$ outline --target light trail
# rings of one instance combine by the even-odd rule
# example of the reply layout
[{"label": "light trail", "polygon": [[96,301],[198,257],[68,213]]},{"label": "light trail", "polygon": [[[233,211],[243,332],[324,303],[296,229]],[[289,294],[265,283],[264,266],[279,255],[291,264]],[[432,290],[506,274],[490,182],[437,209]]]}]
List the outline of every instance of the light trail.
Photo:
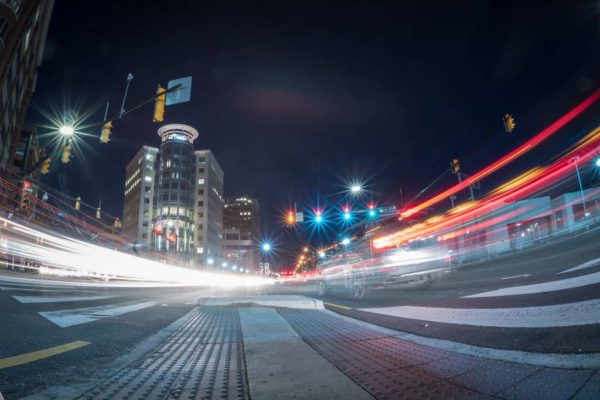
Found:
[{"label": "light trail", "polygon": [[143,286],[147,282],[149,286],[164,285],[177,285],[225,288],[248,287],[258,287],[273,283],[272,279],[254,276],[216,273],[179,267],[161,263],[108,249],[73,239],[49,234],[0,217],[2,242],[0,250],[1,258],[18,259],[20,264],[40,264],[37,269],[42,273],[64,276],[93,277],[106,277],[119,280],[134,281]]},{"label": "light trail", "polygon": [[[600,128],[596,128],[575,144],[566,154],[549,166],[542,168],[535,168],[504,184],[493,190],[481,200],[467,202],[456,207],[445,214],[432,217],[425,221],[394,233],[377,238],[373,240],[373,246],[377,249],[399,245],[413,240],[432,235],[442,235],[448,230],[456,229],[467,221],[482,220],[490,217],[494,212],[502,209],[512,202],[524,199],[548,188],[573,172],[573,158],[577,158],[579,163],[584,164],[592,161],[597,155],[599,150],[598,145],[600,138]],[[449,235],[456,238],[456,231]],[[492,226],[487,223],[483,226]],[[502,218],[497,221],[506,220]]]},{"label": "light trail", "polygon": [[437,195],[421,203],[410,208],[401,214],[402,217],[408,217],[449,197],[481,180],[533,149],[579,115],[597,101],[600,97],[600,90],[597,90],[591,95],[567,113],[531,139],[495,162],[459,183]]}]

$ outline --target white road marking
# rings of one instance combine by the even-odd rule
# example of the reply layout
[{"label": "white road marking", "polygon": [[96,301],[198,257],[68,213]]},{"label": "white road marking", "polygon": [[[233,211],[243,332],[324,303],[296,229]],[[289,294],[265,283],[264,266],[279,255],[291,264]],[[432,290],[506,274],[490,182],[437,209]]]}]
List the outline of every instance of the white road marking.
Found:
[{"label": "white road marking", "polygon": [[156,305],[155,301],[148,301],[146,302],[132,302],[113,304],[101,306],[48,312],[39,312],[40,315],[57,325],[61,327],[68,327],[93,322],[104,318],[117,316],[131,312],[140,310]]},{"label": "white road marking", "polygon": [[5,291],[20,291],[43,292],[54,293],[58,292],[81,293],[94,293],[97,291],[91,290],[78,290],[80,289],[75,290],[62,288],[47,288],[39,289],[16,287],[12,287],[0,286],[0,290]]},{"label": "white road marking", "polygon": [[531,275],[529,274],[521,274],[523,275],[518,275],[506,277],[499,278],[502,280],[513,279],[523,277],[528,277]]},{"label": "white road marking", "polygon": [[21,303],[51,303],[66,302],[87,301],[105,299],[116,297],[117,296],[11,296],[15,299]]},{"label": "white road marking", "polygon": [[596,369],[600,368],[600,353],[574,354],[537,353],[512,350],[506,350],[475,346],[447,340],[420,336],[401,331],[393,330],[369,323],[365,321],[353,319],[347,316],[339,314],[329,310],[325,310],[324,312],[335,317],[360,325],[402,340],[430,347],[467,355],[510,362],[556,368],[585,368]]},{"label": "white road marking", "polygon": [[591,285],[600,283],[600,272],[590,274],[566,279],[561,280],[528,285],[511,287],[465,296],[462,297],[466,298],[498,297],[505,296],[509,296],[540,293],[556,291]]},{"label": "white road marking", "polygon": [[600,265],[600,258],[597,258],[581,264],[575,267],[559,272],[558,274],[561,274],[580,270],[582,269],[594,267]]},{"label": "white road marking", "polygon": [[600,299],[548,306],[486,309],[462,308],[443,308],[431,307],[403,306],[380,308],[372,308],[360,309],[364,311],[379,314],[418,320],[452,324],[491,327],[514,328],[543,328],[587,325],[600,323]]}]

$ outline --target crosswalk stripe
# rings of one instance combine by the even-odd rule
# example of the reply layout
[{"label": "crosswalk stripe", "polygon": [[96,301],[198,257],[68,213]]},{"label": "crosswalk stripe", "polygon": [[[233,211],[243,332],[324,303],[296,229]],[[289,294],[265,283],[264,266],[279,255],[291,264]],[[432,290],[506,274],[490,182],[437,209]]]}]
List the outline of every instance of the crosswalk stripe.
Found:
[{"label": "crosswalk stripe", "polygon": [[15,299],[21,303],[29,304],[40,303],[55,303],[85,301],[98,300],[112,298],[117,296],[11,296]]},{"label": "crosswalk stripe", "polygon": [[561,274],[576,271],[583,269],[594,267],[600,265],[600,258],[597,258],[584,263],[583,263],[579,265],[560,272],[558,273]]},{"label": "crosswalk stripe", "polygon": [[600,283],[600,272],[590,274],[571,278],[555,281],[506,288],[464,296],[462,298],[473,298],[492,297],[511,296],[529,294],[533,294],[549,292],[575,288]]},{"label": "crosswalk stripe", "polygon": [[509,328],[543,328],[587,325],[600,323],[600,299],[548,306],[486,309],[462,308],[445,308],[410,306],[404,306],[380,308],[370,308],[360,309],[364,311],[384,315],[425,321],[464,325]]},{"label": "crosswalk stripe", "polygon": [[53,323],[61,327],[68,327],[93,322],[104,318],[122,315],[127,313],[144,309],[155,305],[156,301],[148,301],[144,302],[134,302],[120,303],[101,306],[73,309],[44,312],[39,312],[39,314]]}]

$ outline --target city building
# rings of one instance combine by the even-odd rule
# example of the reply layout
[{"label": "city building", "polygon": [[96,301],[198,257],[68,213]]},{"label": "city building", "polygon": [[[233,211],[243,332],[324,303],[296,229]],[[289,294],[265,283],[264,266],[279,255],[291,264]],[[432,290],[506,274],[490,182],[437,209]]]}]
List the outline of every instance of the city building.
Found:
[{"label": "city building", "polygon": [[225,256],[240,267],[254,271],[259,267],[260,257],[257,246],[258,241],[260,237],[260,217],[258,200],[245,195],[240,195],[229,199],[225,205],[224,212],[224,248]]},{"label": "city building", "polygon": [[50,0],[1,0],[0,5],[0,155],[0,163],[12,166],[15,162],[16,154],[30,101],[36,85],[37,69],[42,61],[45,42],[54,1]]},{"label": "city building", "polygon": [[207,260],[221,257],[223,234],[223,210],[224,204],[223,191],[224,173],[211,150],[194,150],[194,142],[198,137],[197,130],[187,125],[171,124],[161,127],[158,131],[161,141],[160,148],[144,146],[127,166],[126,172],[123,232],[135,238],[149,250],[178,253],[188,264],[203,265],[212,264]]},{"label": "city building", "polygon": [[136,240],[144,249],[151,249],[152,216],[152,212],[154,205],[154,182],[158,149],[147,146],[143,146],[126,167],[126,174],[124,198],[124,206],[122,228],[124,234]]},{"label": "city building", "polygon": [[195,152],[195,194],[194,203],[196,212],[195,219],[195,227],[196,235],[195,239],[196,253],[203,256],[202,258],[206,261],[222,256],[222,250],[224,223],[224,210],[225,200],[223,195],[224,185],[224,173],[213,154],[210,150],[200,150]]}]

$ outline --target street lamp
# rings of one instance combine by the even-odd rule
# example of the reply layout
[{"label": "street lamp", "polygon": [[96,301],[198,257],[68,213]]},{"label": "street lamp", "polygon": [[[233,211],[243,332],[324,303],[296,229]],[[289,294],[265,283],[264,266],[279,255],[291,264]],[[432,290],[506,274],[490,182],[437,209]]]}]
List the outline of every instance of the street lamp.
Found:
[{"label": "street lamp", "polygon": [[350,243],[350,239],[348,238],[344,238],[341,243],[342,245],[346,246]]},{"label": "street lamp", "polygon": [[268,243],[263,243],[262,246],[262,250],[266,253],[268,253],[271,249],[271,245]]},{"label": "street lamp", "polygon": [[595,162],[595,165],[598,167],[600,167],[600,157],[598,157]]},{"label": "street lamp", "polygon": [[59,128],[59,133],[62,135],[66,136],[70,136],[74,134],[74,129],[72,126],[68,125],[64,125]]},{"label": "street lamp", "polygon": [[361,192],[362,191],[362,187],[360,184],[356,183],[355,183],[350,186],[350,192],[353,194],[357,194]]}]

